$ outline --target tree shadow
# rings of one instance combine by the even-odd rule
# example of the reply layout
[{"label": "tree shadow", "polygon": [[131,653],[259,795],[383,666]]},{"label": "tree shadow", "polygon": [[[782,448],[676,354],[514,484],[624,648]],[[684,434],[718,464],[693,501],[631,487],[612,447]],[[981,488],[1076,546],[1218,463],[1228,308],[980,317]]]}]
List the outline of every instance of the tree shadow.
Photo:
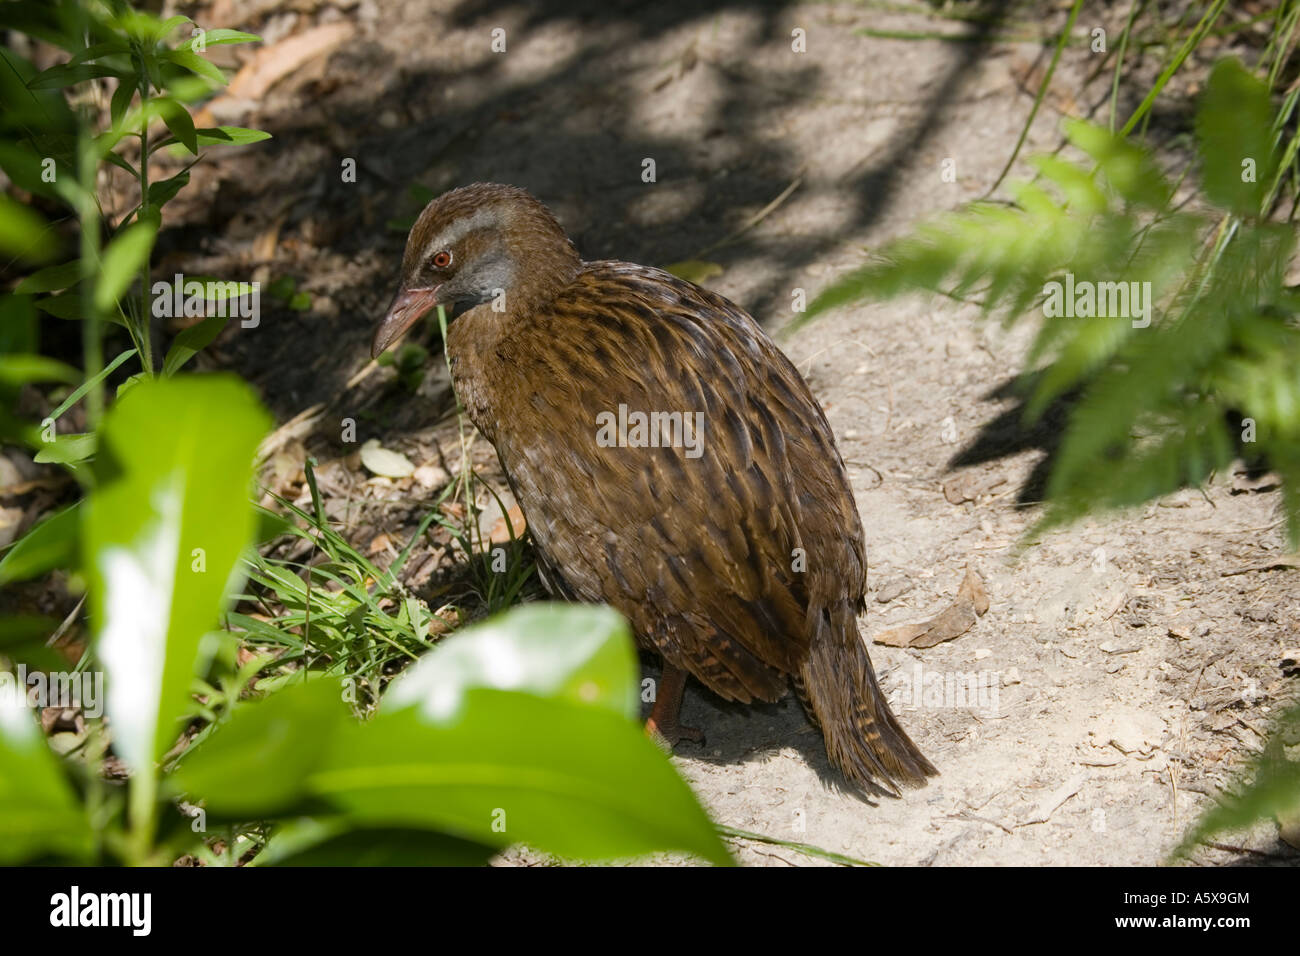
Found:
[{"label": "tree shadow", "polygon": [[[481,27],[485,45],[493,23],[511,22],[511,36],[565,28],[575,41],[524,82],[511,79],[503,56],[483,59],[466,68],[420,61],[410,69],[385,70],[381,88],[319,85],[322,94],[305,108],[282,110],[259,118],[273,137],[235,159],[240,174],[223,180],[212,220],[203,230],[176,230],[164,238],[164,249],[209,244],[213,229],[235,238],[245,218],[263,224],[281,217],[280,244],[306,251],[291,262],[278,255],[275,266],[329,291],[331,311],[296,313],[264,300],[264,328],[222,340],[227,363],[258,385],[278,419],[288,419],[307,406],[336,397],[368,356],[368,339],[393,290],[405,235],[385,228],[384,220],[418,211],[406,191],[417,180],[437,192],[471,181],[494,180],[521,185],[555,206],[585,258],[611,257],[659,265],[687,258],[733,233],[743,211],[760,209],[782,193],[801,173],[798,145],[767,133],[775,107],[806,101],[812,110],[833,66],[811,55],[794,57],[788,70],[759,75],[745,68],[743,54],[753,44],[789,42],[792,4],[783,0],[735,0],[705,5],[677,0],[649,5],[582,0],[555,6],[465,0],[449,14],[451,27]],[[942,117],[1013,5],[989,3],[971,27],[973,42],[962,44],[893,138],[834,185],[849,207],[844,214],[795,237],[747,236],[709,256],[725,267],[758,263],[763,279],[742,305],[761,321],[789,307],[789,290],[850,235],[878,221],[889,209],[908,157],[943,130]],[[693,70],[708,70],[711,94],[690,119],[690,130],[676,136],[652,135],[637,118],[663,88]],[[336,51],[327,69],[344,77],[376,73],[392,54],[374,42],[359,42]],[[754,14],[742,49],[698,51],[719,16],[739,12]],[[640,45],[681,34],[681,55],[667,64],[637,62],[633,54]],[[647,219],[643,206],[649,187],[676,191],[668,212]],[[345,274],[322,276],[311,246],[348,260]],[[655,159],[659,183],[648,187],[639,176],[644,158]],[[357,182],[345,182],[337,170],[348,156],[357,160]]]}]

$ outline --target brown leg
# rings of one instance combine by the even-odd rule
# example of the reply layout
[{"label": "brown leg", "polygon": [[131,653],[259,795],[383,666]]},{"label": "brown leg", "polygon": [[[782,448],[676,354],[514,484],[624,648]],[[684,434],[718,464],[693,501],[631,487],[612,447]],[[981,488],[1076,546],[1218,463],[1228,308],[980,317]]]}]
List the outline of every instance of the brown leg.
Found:
[{"label": "brown leg", "polygon": [[680,725],[678,721],[680,708],[688,675],[685,671],[672,666],[665,661],[652,712],[645,725],[646,733],[669,752],[675,744],[683,738],[699,743],[704,743],[704,735],[699,729]]}]

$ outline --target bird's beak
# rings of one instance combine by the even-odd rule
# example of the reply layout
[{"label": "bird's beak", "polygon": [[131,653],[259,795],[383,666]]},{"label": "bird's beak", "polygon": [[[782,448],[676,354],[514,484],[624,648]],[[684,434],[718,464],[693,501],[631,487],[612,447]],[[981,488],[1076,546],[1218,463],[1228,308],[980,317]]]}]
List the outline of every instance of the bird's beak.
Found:
[{"label": "bird's beak", "polygon": [[400,291],[391,304],[385,317],[377,328],[372,344],[372,357],[377,357],[404,334],[413,324],[438,304],[438,293],[440,286],[430,288],[418,289],[404,289]]}]

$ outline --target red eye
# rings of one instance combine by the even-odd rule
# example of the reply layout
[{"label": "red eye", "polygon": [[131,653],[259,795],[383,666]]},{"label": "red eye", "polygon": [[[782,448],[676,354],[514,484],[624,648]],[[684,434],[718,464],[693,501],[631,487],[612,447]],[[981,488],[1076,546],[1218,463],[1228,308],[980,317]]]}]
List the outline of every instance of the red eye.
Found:
[{"label": "red eye", "polygon": [[432,263],[436,268],[443,269],[449,266],[452,261],[452,255],[450,251],[443,250],[437,253],[432,258]]}]

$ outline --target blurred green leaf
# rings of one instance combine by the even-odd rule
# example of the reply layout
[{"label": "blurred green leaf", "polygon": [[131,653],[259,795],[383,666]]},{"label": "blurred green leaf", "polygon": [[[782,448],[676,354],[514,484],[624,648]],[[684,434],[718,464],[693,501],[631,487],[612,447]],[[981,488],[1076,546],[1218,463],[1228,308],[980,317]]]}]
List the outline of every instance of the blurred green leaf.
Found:
[{"label": "blurred green leaf", "polygon": [[1167,204],[1172,191],[1150,155],[1126,139],[1099,126],[1078,119],[1068,119],[1062,124],[1069,141],[1093,158],[1106,181],[1127,202],[1150,208],[1163,209]]},{"label": "blurred green leaf", "polygon": [[279,825],[267,845],[250,864],[254,866],[338,866],[361,867],[394,866],[483,866],[496,853],[495,848],[437,832],[406,829],[353,829],[349,820],[302,818]]},{"label": "blurred green leaf", "polygon": [[0,673],[0,835],[0,863],[15,864],[38,856],[59,855],[80,859],[88,857],[91,847],[91,832],[69,786],[62,776],[56,759],[49,749],[32,713],[23,700],[26,691],[10,673]]},{"label": "blurred green leaf", "polygon": [[46,640],[61,623],[58,619],[43,615],[32,615],[7,615],[0,618],[0,649],[6,649],[29,642]]},{"label": "blurred green leaf", "polygon": [[80,503],[58,512],[35,525],[6,551],[0,562],[0,587],[13,582],[38,577],[56,568],[72,569],[77,566],[80,531]]},{"label": "blurred green leaf", "polygon": [[192,799],[202,799],[209,810],[228,817],[263,818],[291,808],[306,794],[309,772],[315,769],[332,740],[335,728],[350,717],[338,680],[317,677],[277,693],[262,701],[241,704],[209,737],[183,757],[168,782],[174,793],[188,792]]},{"label": "blurred green leaf", "polygon": [[1198,144],[1203,166],[1202,176],[1206,196],[1219,205],[1243,216],[1259,216],[1261,202],[1275,167],[1272,145],[1272,110],[1268,87],[1252,75],[1236,59],[1222,59],[1214,66],[1196,116]]},{"label": "blurred green leaf", "polygon": [[628,625],[618,612],[603,606],[555,603],[532,603],[461,630],[443,640],[391,684],[381,707],[386,712],[417,705],[431,720],[448,719],[462,706],[464,694],[470,688],[517,690],[608,709],[630,720],[639,716],[639,668]]},{"label": "blurred green leaf", "polygon": [[46,262],[58,252],[58,244],[54,232],[42,216],[31,209],[16,202],[5,195],[0,194],[0,255],[12,256],[29,263]]},{"label": "blurred green leaf", "polygon": [[91,618],[98,626],[97,650],[108,676],[108,712],[113,719],[115,749],[136,773],[152,773],[153,761],[172,743],[179,728],[175,722],[186,711],[199,641],[214,625],[243,578],[240,554],[251,543],[256,520],[249,504],[253,455],[269,421],[247,386],[226,376],[177,377],[140,383],[114,405],[103,421],[98,462],[99,484],[86,503],[83,530],[84,563],[90,578]]},{"label": "blurred green leaf", "polygon": [[[261,37],[255,34],[224,28],[205,30],[202,35],[204,46],[208,47],[226,44],[253,42],[260,42]],[[179,49],[192,51],[197,40],[196,36],[191,38],[180,45]]]},{"label": "blurred green leaf", "polygon": [[91,433],[56,435],[53,441],[44,442],[34,458],[37,463],[72,464],[86,460],[96,453],[97,436]]},{"label": "blurred green leaf", "polygon": [[224,86],[227,81],[222,71],[209,61],[186,49],[163,51],[161,55],[164,59],[188,70],[201,77],[210,81],[218,86]]},{"label": "blurred green leaf", "polygon": [[68,383],[77,381],[79,374],[77,370],[64,363],[42,355],[9,353],[5,355],[0,355],[0,386],[18,386],[26,383],[55,381]]},{"label": "blurred green leaf", "polygon": [[1239,775],[1240,780],[1234,791],[1220,795],[1189,830],[1172,855],[1174,861],[1183,858],[1200,843],[1222,831],[1247,829],[1263,818],[1290,822],[1293,827],[1300,818],[1300,760],[1287,759],[1286,746],[1300,744],[1300,706],[1293,706],[1278,719],[1268,738],[1264,752],[1251,761]]},{"label": "blurred green leaf", "polygon": [[77,259],[68,262],[43,268],[23,279],[14,290],[17,294],[28,294],[60,291],[72,287],[81,279],[81,261]]},{"label": "blurred green leaf", "polygon": [[367,725],[342,725],[327,758],[311,776],[311,790],[365,826],[427,826],[493,845],[522,842],[562,856],[609,860],[676,848],[719,864],[731,860],[693,794],[638,724],[605,708],[516,692],[476,689],[467,691],[454,719],[433,723],[419,706],[381,713]]},{"label": "blurred green leaf", "polygon": [[95,306],[102,312],[108,312],[114,307],[147,262],[156,236],[156,227],[151,223],[137,222],[118,233],[103,255],[101,267],[95,289]]},{"label": "blurred green leaf", "polygon": [[123,38],[117,37],[92,45],[80,51],[72,56],[65,65],[71,67],[106,56],[114,55],[129,54],[131,50],[129,43]]},{"label": "blurred green leaf", "polygon": [[88,64],[75,65],[59,64],[43,71],[27,83],[29,89],[37,90],[60,89],[93,79],[108,77],[118,77],[130,83],[131,74],[104,64]]}]

